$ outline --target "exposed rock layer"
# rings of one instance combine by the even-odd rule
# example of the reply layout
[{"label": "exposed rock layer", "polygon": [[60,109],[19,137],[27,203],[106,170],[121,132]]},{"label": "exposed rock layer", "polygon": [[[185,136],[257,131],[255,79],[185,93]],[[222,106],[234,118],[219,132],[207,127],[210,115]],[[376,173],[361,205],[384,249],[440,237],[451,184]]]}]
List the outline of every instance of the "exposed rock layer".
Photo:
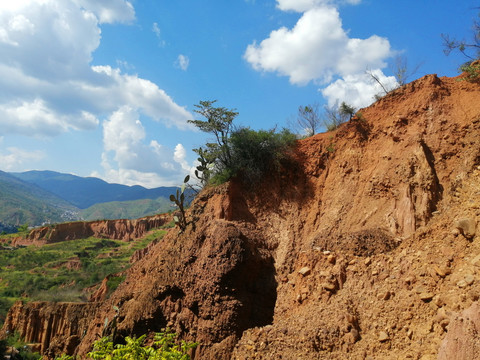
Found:
[{"label": "exposed rock layer", "polygon": [[97,221],[64,223],[36,228],[31,231],[26,239],[16,238],[14,245],[27,245],[34,244],[38,245],[85,238],[92,236],[100,238],[123,240],[127,241],[144,236],[151,229],[160,227],[170,221],[172,217],[167,214],[161,214],[133,220],[126,219],[116,220],[101,220]]},{"label": "exposed rock layer", "polygon": [[90,319],[95,316],[96,311],[100,307],[100,303],[59,303],[33,302],[24,304],[19,300],[10,310],[2,329],[2,336],[15,331],[19,332],[27,342],[39,345],[39,350],[46,355],[52,358],[57,354],[68,353],[73,353],[86,332]]}]

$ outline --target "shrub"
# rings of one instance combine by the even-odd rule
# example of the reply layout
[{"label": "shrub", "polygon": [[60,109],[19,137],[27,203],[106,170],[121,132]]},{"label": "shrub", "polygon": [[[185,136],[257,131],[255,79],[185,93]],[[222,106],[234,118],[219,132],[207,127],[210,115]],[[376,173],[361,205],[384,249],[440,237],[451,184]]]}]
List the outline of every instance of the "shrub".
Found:
[{"label": "shrub", "polygon": [[465,77],[462,79],[472,82],[476,81],[480,79],[480,61],[470,61],[463,64],[459,67],[459,71],[463,73],[465,73]]},{"label": "shrub", "polygon": [[43,357],[39,353],[35,353],[31,351],[30,347],[24,342],[19,333],[16,332],[11,334],[4,340],[0,341],[0,356],[7,358],[11,354],[6,354],[7,347],[10,347],[16,350],[11,353],[16,353],[12,359],[23,360],[39,360]]},{"label": "shrub", "polygon": [[249,128],[242,128],[233,132],[230,138],[232,158],[232,165],[227,175],[232,176],[239,176],[248,183],[254,183],[260,180],[266,173],[279,171],[283,161],[289,158],[290,149],[291,149],[296,140],[296,136],[288,130],[284,128],[280,133],[273,130],[266,131],[262,130],[256,131]]},{"label": "shrub", "polygon": [[352,117],[355,112],[355,108],[343,102],[339,106],[337,101],[337,103],[330,107],[325,107],[325,117],[324,124],[328,132],[329,131],[333,131],[337,129],[340,125],[348,121]]},{"label": "shrub", "polygon": [[[188,120],[202,131],[215,135],[215,142],[207,143],[205,148],[193,149],[199,156],[198,160],[200,165],[196,169],[195,174],[202,184],[221,184],[235,176],[239,176],[251,183],[258,181],[266,172],[279,169],[280,164],[288,155],[289,150],[294,144],[297,136],[285,129],[278,133],[274,130],[264,131],[266,130],[255,131],[249,128],[234,129],[232,122],[238,114],[235,110],[221,107],[213,107],[214,101],[201,101],[197,108],[196,112],[203,116],[206,120]],[[174,195],[171,200],[175,200]]]},{"label": "shrub", "polygon": [[156,333],[154,339],[153,346],[145,345],[146,334],[137,338],[125,337],[125,344],[116,344],[115,346],[109,337],[104,337],[94,343],[92,352],[88,353],[88,356],[95,360],[109,359],[109,360],[132,359],[138,360],[142,359],[149,360],[160,360],[164,359],[173,360],[189,360],[190,356],[188,354],[189,350],[194,348],[198,345],[195,343],[188,343],[183,341],[179,344],[175,344],[175,334],[166,329],[164,332]]}]

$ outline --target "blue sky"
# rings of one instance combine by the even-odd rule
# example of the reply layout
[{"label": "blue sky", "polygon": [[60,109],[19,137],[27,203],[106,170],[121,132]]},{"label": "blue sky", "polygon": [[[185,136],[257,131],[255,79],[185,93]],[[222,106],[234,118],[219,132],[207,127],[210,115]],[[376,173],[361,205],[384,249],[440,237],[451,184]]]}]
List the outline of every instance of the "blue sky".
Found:
[{"label": "blue sky", "polygon": [[392,65],[396,56],[403,56],[411,70],[421,65],[409,81],[432,72],[442,76],[457,76],[457,66],[465,60],[455,53],[447,57],[443,54],[441,33],[469,40],[472,21],[477,16],[479,1],[423,0],[388,1],[384,0],[129,0],[17,0],[3,1],[0,8],[0,171],[52,170],[86,176],[96,176],[111,182],[150,187],[179,184],[195,165],[195,154],[191,151],[205,142],[208,136],[193,129],[186,120],[196,118],[193,107],[201,100],[218,100],[218,105],[238,109],[237,125],[266,129],[289,126],[300,105],[318,103],[322,106],[342,101],[361,107],[368,105],[379,90],[364,71],[371,70],[387,85],[393,86]]}]

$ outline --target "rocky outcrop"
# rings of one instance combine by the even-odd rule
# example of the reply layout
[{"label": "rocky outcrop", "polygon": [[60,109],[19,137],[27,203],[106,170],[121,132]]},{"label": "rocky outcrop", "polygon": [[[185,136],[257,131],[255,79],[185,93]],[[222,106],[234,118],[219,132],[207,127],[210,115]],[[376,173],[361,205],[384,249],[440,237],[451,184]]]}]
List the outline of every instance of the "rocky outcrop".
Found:
[{"label": "rocky outcrop", "polygon": [[303,358],[326,359],[435,359],[444,338],[455,328],[452,314],[460,314],[480,298],[480,244],[478,240],[480,171],[480,89],[477,84],[429,75],[389,94],[335,131],[299,141],[293,160],[279,175],[269,175],[253,189],[246,190],[238,179],[218,187],[206,189],[196,198],[187,215],[197,221],[182,234],[175,228],[145,253],[141,253],[126,274],[126,279],[89,317],[85,335],[74,352],[82,357],[101,333],[104,319],[116,315],[113,306],[118,307],[118,335],[129,335],[158,331],[168,325],[181,339],[199,342],[193,359],[294,359]]},{"label": "rocky outcrop", "polygon": [[480,358],[480,343],[479,339],[480,327],[480,305],[476,302],[460,314],[454,314],[450,320],[449,318],[448,332],[441,345],[438,356],[438,360],[444,360],[457,359],[459,360],[476,359]]},{"label": "rocky outcrop", "polygon": [[15,239],[14,245],[25,245],[34,244],[39,245],[77,239],[86,238],[91,236],[103,238],[129,241],[143,236],[151,229],[160,227],[171,221],[171,216],[167,213],[158,215],[131,220],[127,219],[115,220],[105,220],[85,222],[78,222],[64,223],[36,228],[31,231],[26,239]]},{"label": "rocky outcrop", "polygon": [[8,314],[3,327],[0,333],[0,337],[4,337],[9,333],[17,331],[27,343],[36,344],[39,348],[40,352],[52,358],[56,355],[64,353],[73,353],[85,334],[89,324],[90,319],[94,316],[101,303],[55,303],[37,302],[23,303],[20,301],[14,304]]}]

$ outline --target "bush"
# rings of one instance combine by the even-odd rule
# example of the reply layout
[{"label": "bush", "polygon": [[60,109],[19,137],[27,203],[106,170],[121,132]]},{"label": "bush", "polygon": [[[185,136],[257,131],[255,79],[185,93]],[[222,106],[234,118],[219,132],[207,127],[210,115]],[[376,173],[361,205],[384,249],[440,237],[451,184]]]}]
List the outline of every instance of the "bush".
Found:
[{"label": "bush", "polygon": [[10,347],[14,349],[12,353],[16,354],[10,359],[23,360],[39,360],[43,357],[39,353],[35,353],[31,351],[30,347],[23,341],[19,333],[15,332],[15,333],[11,334],[4,340],[0,341],[0,356],[7,358],[8,354],[6,352],[7,347]]},{"label": "bush", "polygon": [[242,128],[233,132],[230,139],[232,162],[231,167],[218,174],[216,178],[224,179],[228,180],[231,176],[238,176],[243,180],[251,184],[260,180],[266,173],[280,171],[283,161],[289,158],[289,154],[292,147],[296,140],[296,136],[288,130],[284,129],[278,133],[273,130],[266,131],[262,130],[256,131],[249,128]]},{"label": "bush", "polygon": [[205,148],[193,149],[199,156],[198,160],[200,165],[196,167],[195,175],[200,181],[202,186],[208,184],[221,184],[235,176],[239,176],[251,183],[259,180],[266,172],[279,169],[280,162],[288,156],[288,151],[294,144],[297,136],[285,129],[278,133],[274,130],[267,131],[263,130],[257,131],[246,128],[234,129],[233,121],[238,114],[235,110],[212,106],[216,101],[201,101],[196,112],[203,116],[206,120],[188,120],[202,131],[215,135],[215,142],[207,143]]},{"label": "bush", "polygon": [[188,354],[189,350],[194,348],[198,345],[195,343],[188,343],[183,341],[179,344],[175,344],[175,334],[167,329],[163,332],[155,334],[154,341],[152,346],[145,345],[146,334],[137,338],[125,337],[125,344],[120,344],[114,345],[110,338],[105,337],[95,342],[92,352],[88,353],[88,356],[95,360],[109,359],[109,360],[132,359],[138,360],[142,359],[149,360],[160,360],[164,359],[173,360],[189,360],[190,356]]},{"label": "bush", "polygon": [[472,82],[476,81],[480,79],[480,61],[470,61],[463,64],[459,67],[459,71],[463,73],[465,73],[465,75],[464,79],[468,81]]}]

